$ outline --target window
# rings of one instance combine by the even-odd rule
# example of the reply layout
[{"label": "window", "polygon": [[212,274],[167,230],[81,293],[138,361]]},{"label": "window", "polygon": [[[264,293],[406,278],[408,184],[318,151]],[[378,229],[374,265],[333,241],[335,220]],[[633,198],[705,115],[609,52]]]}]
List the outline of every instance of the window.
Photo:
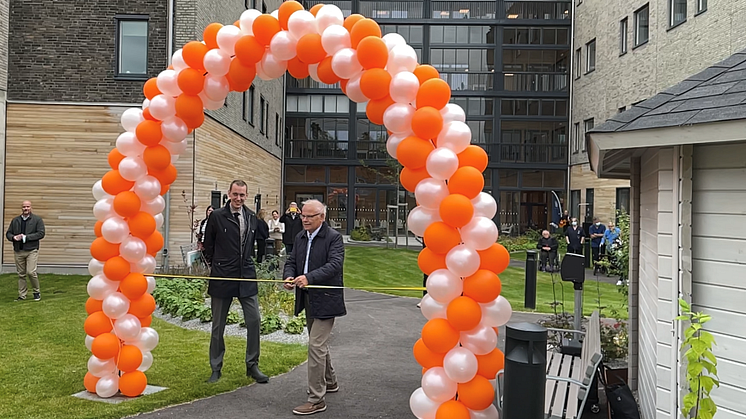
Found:
[{"label": "window", "polygon": [[592,221],[594,214],[594,189],[588,188],[586,191],[586,201],[585,222],[591,223]]},{"label": "window", "polygon": [[147,78],[148,44],[148,15],[121,15],[116,17],[117,21],[117,64],[116,75],[120,77],[140,79]]},{"label": "window", "polygon": [[686,21],[687,10],[687,0],[669,0],[669,27],[674,27]]},{"label": "window", "polygon": [[639,46],[648,42],[649,38],[649,5],[647,4],[635,12],[634,15],[635,30],[634,41],[635,47]]},{"label": "window", "polygon": [[629,214],[630,206],[630,188],[616,188],[616,205],[617,219],[619,213],[623,211],[627,214]]},{"label": "window", "polygon": [[276,114],[275,127],[275,143],[278,147],[280,144],[280,118],[279,114]]},{"label": "window", "polygon": [[256,8],[256,0],[245,0],[245,8],[248,9]]},{"label": "window", "polygon": [[[503,29],[503,44],[508,45],[534,45],[538,44],[547,45],[569,45],[569,29],[561,28],[547,28],[507,27]],[[488,43],[492,42],[488,34]]]},{"label": "window", "polygon": [[574,124],[573,141],[573,153],[578,153],[580,149],[580,138],[581,134],[580,129],[580,123],[576,123]]},{"label": "window", "polygon": [[263,116],[264,117],[264,121],[263,121],[265,129],[264,133],[266,138],[269,138],[269,113],[270,115],[269,108],[269,103],[265,100]]},{"label": "window", "polygon": [[287,112],[316,113],[338,113],[349,114],[349,99],[343,95],[288,95],[286,102],[286,108]]},{"label": "window", "polygon": [[582,61],[581,59],[582,55],[581,48],[578,48],[575,52],[575,78],[578,79],[580,78],[582,71]]},{"label": "window", "polygon": [[618,113],[621,113],[625,111],[626,110],[626,106],[623,106],[618,108]]},{"label": "window", "polygon": [[628,23],[628,19],[624,17],[624,19],[620,21],[620,55],[627,53],[628,46],[627,39]]},{"label": "window", "polygon": [[265,2],[263,0],[262,5],[262,13],[265,14],[267,13],[267,7]]},{"label": "window", "polygon": [[707,9],[707,0],[697,0],[697,14],[699,14],[705,12]]},{"label": "window", "polygon": [[580,214],[580,190],[572,190],[570,196],[570,207],[568,210],[570,216],[574,218],[578,218]]},{"label": "window", "polygon": [[266,101],[264,97],[260,95],[260,133],[266,133],[267,129],[266,118]]},{"label": "window", "polygon": [[423,40],[423,26],[405,25],[381,25],[382,36],[389,33],[398,33],[406,40],[409,45],[418,44],[422,44]]},{"label": "window", "polygon": [[586,44],[586,73],[589,73],[595,70],[596,56],[596,40],[594,39]]},{"label": "window", "polygon": [[[563,99],[543,99],[539,101],[538,99],[502,99],[500,113],[504,116],[522,116],[531,115],[554,116],[567,116],[567,100]],[[469,98],[470,102],[473,99]]]},{"label": "window", "polygon": [[430,44],[494,44],[494,28],[487,26],[430,26]]},{"label": "window", "polygon": [[243,119],[250,124],[254,125],[255,94],[255,89],[253,83],[248,90],[244,93],[243,110]]},{"label": "window", "polygon": [[586,147],[585,134],[586,134],[593,129],[594,125],[594,120],[595,119],[591,118],[584,121],[584,131],[581,139],[580,140],[580,145],[581,151],[585,151]]}]

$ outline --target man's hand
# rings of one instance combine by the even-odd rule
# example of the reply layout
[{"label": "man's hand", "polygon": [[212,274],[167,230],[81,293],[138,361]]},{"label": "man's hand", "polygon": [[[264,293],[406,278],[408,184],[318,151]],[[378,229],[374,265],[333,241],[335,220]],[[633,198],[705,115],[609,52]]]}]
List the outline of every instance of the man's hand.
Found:
[{"label": "man's hand", "polygon": [[548,251],[552,249],[549,247],[545,247],[547,246],[543,247],[543,251],[544,250]]},{"label": "man's hand", "polygon": [[286,278],[284,283],[283,285],[285,289],[290,290],[294,288],[295,286],[294,279],[291,277],[287,277],[289,278]]},{"label": "man's hand", "polygon": [[303,288],[307,286],[308,285],[308,281],[305,275],[301,275],[301,276],[296,277],[294,281],[295,285],[300,287]]},{"label": "man's hand", "polygon": [[14,236],[13,235],[13,239],[16,241],[21,241],[23,237],[23,234],[18,234]]}]

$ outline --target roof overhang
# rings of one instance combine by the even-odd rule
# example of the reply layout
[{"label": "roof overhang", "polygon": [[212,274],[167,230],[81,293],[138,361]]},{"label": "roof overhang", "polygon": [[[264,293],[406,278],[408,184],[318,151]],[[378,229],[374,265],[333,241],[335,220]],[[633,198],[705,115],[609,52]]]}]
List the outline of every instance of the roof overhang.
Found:
[{"label": "roof overhang", "polygon": [[586,137],[587,149],[591,168],[599,178],[610,178],[629,179],[629,162],[631,158],[649,148],[666,147],[691,144],[708,144],[746,141],[746,119],[735,120],[689,125],[628,131],[606,132],[590,132]]}]

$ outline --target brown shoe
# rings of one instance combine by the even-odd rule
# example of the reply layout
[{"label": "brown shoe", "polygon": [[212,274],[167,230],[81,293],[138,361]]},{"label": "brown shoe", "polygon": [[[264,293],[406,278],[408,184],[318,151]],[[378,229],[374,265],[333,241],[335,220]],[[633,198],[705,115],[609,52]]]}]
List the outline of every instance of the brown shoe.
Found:
[{"label": "brown shoe", "polygon": [[308,402],[304,404],[293,409],[293,413],[297,415],[309,415],[324,411],[328,408],[323,400],[315,404]]}]

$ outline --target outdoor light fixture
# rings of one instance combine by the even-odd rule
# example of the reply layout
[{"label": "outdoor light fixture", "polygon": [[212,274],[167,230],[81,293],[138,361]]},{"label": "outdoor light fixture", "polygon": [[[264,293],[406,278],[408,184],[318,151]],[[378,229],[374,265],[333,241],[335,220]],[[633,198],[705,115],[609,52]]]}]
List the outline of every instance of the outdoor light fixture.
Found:
[{"label": "outdoor light fixture", "polygon": [[517,19],[518,17],[518,15],[516,14],[511,14],[507,16],[509,20],[510,19]]},{"label": "outdoor light fixture", "polygon": [[461,9],[460,8],[459,13],[464,14],[465,14],[469,13],[469,9]]}]

